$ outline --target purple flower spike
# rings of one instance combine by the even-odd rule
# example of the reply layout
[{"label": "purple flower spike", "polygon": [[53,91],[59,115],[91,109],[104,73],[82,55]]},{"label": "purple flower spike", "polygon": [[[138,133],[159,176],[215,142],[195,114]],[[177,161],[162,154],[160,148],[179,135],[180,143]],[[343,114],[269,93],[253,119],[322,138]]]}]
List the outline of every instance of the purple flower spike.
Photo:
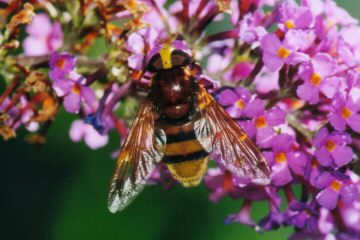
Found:
[{"label": "purple flower spike", "polygon": [[32,23],[27,26],[26,30],[29,35],[23,42],[24,54],[27,56],[39,56],[49,54],[54,51],[61,47],[63,43],[63,34],[61,26],[59,22],[55,22],[52,24],[48,16],[44,12],[36,15],[33,19]]},{"label": "purple flower spike", "polygon": [[316,197],[316,198],[320,205],[330,210],[335,208],[337,204],[340,195],[342,201],[347,204],[350,204],[355,201],[358,197],[358,189],[351,182],[348,176],[337,172],[334,173],[334,176],[327,172],[324,172],[318,176],[316,180],[315,184],[317,188],[323,189]]}]

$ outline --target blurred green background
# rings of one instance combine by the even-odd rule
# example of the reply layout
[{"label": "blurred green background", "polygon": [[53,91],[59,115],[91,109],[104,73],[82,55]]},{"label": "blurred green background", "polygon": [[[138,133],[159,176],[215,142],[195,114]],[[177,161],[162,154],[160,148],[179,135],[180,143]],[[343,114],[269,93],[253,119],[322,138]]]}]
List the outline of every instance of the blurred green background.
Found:
[{"label": "blurred green background", "polygon": [[[211,203],[208,199],[208,191],[202,184],[198,187],[187,189],[180,186],[176,186],[167,192],[162,191],[161,186],[148,186],[132,204],[123,211],[112,215],[107,208],[107,188],[116,160],[110,158],[110,153],[119,147],[119,136],[115,133],[110,134],[110,140],[107,146],[99,150],[94,151],[90,149],[83,143],[74,143],[69,138],[68,132],[72,121],[76,119],[75,115],[69,114],[62,110],[48,133],[47,143],[41,149],[28,145],[24,140],[28,133],[23,129],[17,132],[19,136],[6,142],[0,139],[0,182],[1,186],[0,193],[0,233],[1,239],[34,239],[38,240],[99,239],[142,239],[146,240],[189,239],[285,239],[294,229],[288,228],[266,233],[260,235],[251,228],[235,223],[228,225],[223,223],[228,214],[238,213],[243,200],[234,201],[228,197],[215,204]],[[337,1],[339,5],[344,7],[355,17],[360,17],[360,6],[358,0]],[[269,211],[266,203],[256,203],[253,207],[252,218],[257,221]]]}]

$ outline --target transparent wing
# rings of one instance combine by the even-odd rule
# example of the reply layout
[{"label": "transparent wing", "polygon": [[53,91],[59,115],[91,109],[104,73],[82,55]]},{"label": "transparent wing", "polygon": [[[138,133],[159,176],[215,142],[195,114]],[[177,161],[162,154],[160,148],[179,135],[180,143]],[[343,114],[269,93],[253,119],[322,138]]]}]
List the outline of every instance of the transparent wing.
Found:
[{"label": "transparent wing", "polygon": [[221,156],[220,163],[232,173],[241,178],[249,178],[254,182],[260,184],[270,184],[270,170],[263,155],[257,147],[245,133],[237,124],[217,102],[204,88],[200,87],[198,98],[198,106],[204,119],[198,123],[198,128],[196,132],[198,139],[203,139],[202,135],[206,134],[210,128],[211,134],[211,140],[206,140],[202,142],[203,146]]},{"label": "transparent wing", "polygon": [[110,183],[108,197],[108,207],[111,212],[119,211],[123,209],[135,198],[137,194],[141,192],[146,182],[150,175],[162,158],[163,154],[155,147],[154,128],[153,107],[150,101],[146,101],[141,107],[132,125],[128,136],[124,144],[120,154]]}]

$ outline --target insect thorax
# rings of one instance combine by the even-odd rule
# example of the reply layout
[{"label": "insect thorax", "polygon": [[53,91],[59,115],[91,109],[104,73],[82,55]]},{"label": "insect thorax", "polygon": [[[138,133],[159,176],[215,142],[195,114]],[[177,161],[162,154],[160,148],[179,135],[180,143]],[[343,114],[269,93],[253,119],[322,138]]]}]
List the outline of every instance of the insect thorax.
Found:
[{"label": "insect thorax", "polygon": [[190,74],[190,71],[188,67],[174,67],[170,69],[164,69],[155,73],[152,79],[151,89],[150,93],[150,97],[154,104],[159,114],[164,117],[175,120],[177,119],[181,119],[188,116],[192,112],[195,107],[195,101],[198,89],[196,78]]}]

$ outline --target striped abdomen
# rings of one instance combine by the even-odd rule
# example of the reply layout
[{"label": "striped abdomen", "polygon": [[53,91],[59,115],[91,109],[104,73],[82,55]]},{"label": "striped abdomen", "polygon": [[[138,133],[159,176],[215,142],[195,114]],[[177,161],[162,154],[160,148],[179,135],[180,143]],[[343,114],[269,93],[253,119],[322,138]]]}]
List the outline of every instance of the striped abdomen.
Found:
[{"label": "striped abdomen", "polygon": [[189,120],[188,122],[178,125],[163,124],[162,129],[166,137],[166,143],[164,151],[164,156],[162,161],[165,163],[173,177],[187,187],[198,185],[201,181],[203,176],[206,172],[208,160],[208,152],[205,150],[196,137],[194,129],[194,121]]}]

